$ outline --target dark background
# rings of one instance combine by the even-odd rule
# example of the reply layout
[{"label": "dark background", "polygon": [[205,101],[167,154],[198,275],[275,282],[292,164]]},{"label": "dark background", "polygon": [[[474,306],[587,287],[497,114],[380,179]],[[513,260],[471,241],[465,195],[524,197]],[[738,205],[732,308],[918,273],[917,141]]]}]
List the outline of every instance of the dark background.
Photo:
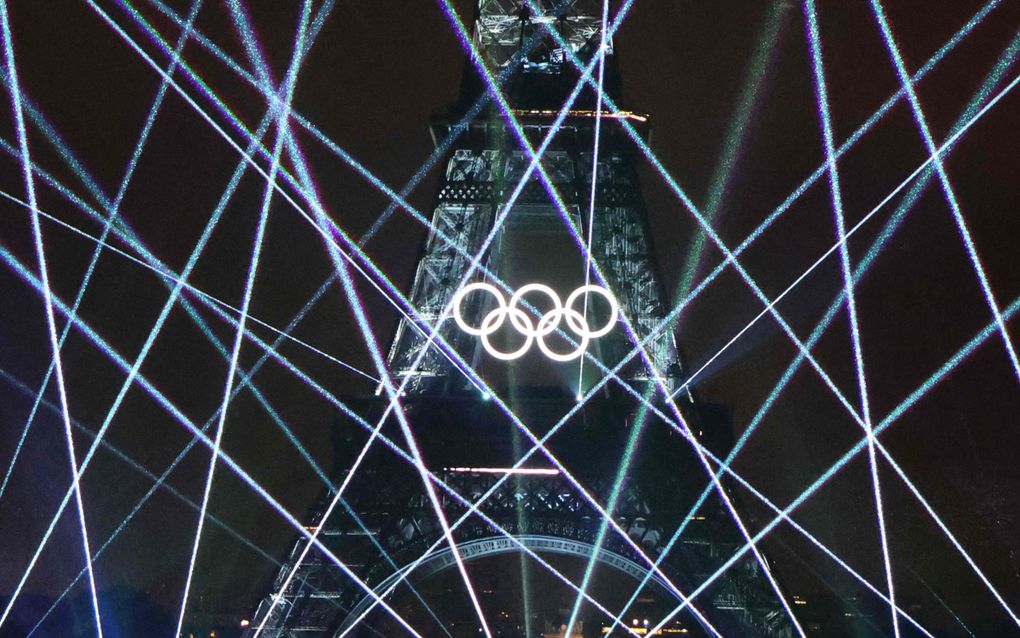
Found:
[{"label": "dark background", "polygon": [[[428,118],[456,99],[465,58],[436,2],[339,2],[303,65],[293,106],[397,191],[431,152]],[[1008,602],[1020,604],[1020,468],[1015,460],[1020,392],[1000,338],[995,334],[882,437],[882,441]],[[770,7],[765,1],[670,2],[639,0],[616,38],[626,106],[652,114],[652,149],[696,204],[703,204]],[[933,181],[856,292],[873,417],[879,421],[992,319],[937,181]],[[21,85],[108,194],[116,192],[160,79],[88,6],[74,1],[9,3]],[[715,226],[730,248],[736,245],[824,160],[803,17],[797,4],[788,7]],[[120,209],[152,251],[177,271],[183,266],[237,161],[237,154],[171,89]],[[953,613],[976,635],[1011,635],[1020,632],[885,463],[881,471],[898,599],[939,635],[967,635]],[[1016,257],[1020,128],[1014,91],[973,126],[946,163],[999,304],[1005,307],[1020,295],[1020,261]],[[781,506],[793,499],[862,435],[813,371],[802,367],[737,462],[735,469]],[[116,619],[148,605],[176,616],[196,521],[194,511],[160,490],[96,563],[98,583]],[[0,504],[0,596],[14,588],[68,484],[68,465],[60,417],[44,407],[36,419]],[[900,86],[867,2],[819,2],[821,32],[837,142],[853,131]],[[319,235],[286,204],[275,198],[251,310],[253,316],[282,329],[330,272]],[[796,519],[882,590],[884,578],[866,457],[862,455],[798,511]],[[848,226],[855,224],[927,157],[907,104],[901,101],[839,164]],[[168,293],[156,275],[117,254],[103,253],[80,315],[129,360],[133,360]],[[229,411],[223,448],[299,518],[322,485],[249,394],[242,394]],[[941,140],[1020,26],[1019,3],[1005,0],[921,83],[918,90],[936,139]],[[700,396],[732,406],[736,433],[742,432],[796,351],[774,321],[766,316],[701,374]],[[833,244],[835,235],[827,182],[823,178],[740,259],[768,296],[776,296]],[[227,366],[177,307],[141,371],[192,419],[203,424],[219,405]],[[274,569],[271,563],[213,526],[206,527],[188,609],[241,619]],[[238,307],[265,180],[247,173],[189,282]],[[0,269],[0,368],[35,389],[51,358],[41,300],[9,267]],[[761,311],[761,305],[730,269],[685,311],[678,336],[690,368],[697,369]],[[837,614],[858,585],[796,533],[782,527],[764,544],[786,589],[808,600],[804,614]],[[135,386],[105,438],[158,475],[190,439],[179,425]],[[328,212],[342,228],[358,238],[387,206],[386,197],[304,134],[300,137]],[[908,68],[915,70],[983,6],[980,2],[894,0],[886,8]],[[331,466],[333,408],[279,365],[267,364],[255,381],[322,466]],[[152,482],[102,449],[82,482],[93,549],[106,540]],[[28,629],[83,565],[75,512],[68,508],[4,630]],[[62,351],[72,416],[94,430],[100,425],[125,376],[100,352],[74,331]],[[280,556],[294,532],[221,465],[209,510],[272,556]],[[653,169],[643,165],[642,184],[666,288],[673,291],[696,226]],[[342,292],[334,288],[295,332],[295,336],[363,370],[373,369]],[[425,230],[399,211],[366,247],[385,274],[407,292]],[[73,300],[95,244],[50,222],[42,221],[53,292],[66,302]],[[804,340],[843,283],[835,254],[777,306]],[[251,129],[265,111],[264,99],[192,42],[183,58]],[[278,82],[287,68],[300,4],[250,2],[250,14]],[[841,313],[813,352],[854,404],[857,392],[846,313]],[[369,382],[290,342],[280,351],[323,386],[339,395],[368,392]],[[0,385],[0,458],[5,472],[31,406],[31,398],[5,380]],[[37,272],[27,209],[5,200],[0,218],[0,244]],[[249,68],[225,5],[207,1],[196,27]],[[90,204],[98,203],[31,124],[32,157]],[[39,208],[95,236],[102,228],[51,188],[39,185]],[[199,501],[209,456],[197,450],[171,475],[171,485]],[[377,337],[388,346],[398,315],[369,285],[359,282]],[[893,199],[848,242],[856,264],[899,199]],[[167,62],[124,11],[106,1],[100,5],[165,68]],[[1,155],[0,189],[23,200],[25,191],[17,158]],[[179,30],[143,0],[136,7],[173,44]],[[438,169],[414,191],[409,201],[427,216]],[[888,615],[871,594],[860,594],[880,632],[891,635]],[[202,313],[229,347],[234,331],[205,309]],[[181,84],[220,124],[224,119],[186,81]],[[12,117],[4,116],[0,136],[16,147]],[[722,259],[710,246],[700,269],[701,277]],[[260,354],[247,343],[240,359],[246,369]],[[760,525],[771,519],[743,498]],[[75,438],[80,459],[91,439]],[[80,602],[86,591],[81,582],[70,596]]]}]

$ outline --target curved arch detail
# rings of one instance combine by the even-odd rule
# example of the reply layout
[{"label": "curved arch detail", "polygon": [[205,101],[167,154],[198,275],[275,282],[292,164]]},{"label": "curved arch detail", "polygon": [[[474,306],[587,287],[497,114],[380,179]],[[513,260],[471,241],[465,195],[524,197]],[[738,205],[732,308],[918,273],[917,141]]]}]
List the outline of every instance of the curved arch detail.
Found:
[{"label": "curved arch detail", "polygon": [[[554,554],[588,558],[594,550],[594,545],[587,542],[546,535],[514,535],[519,544],[537,553]],[[519,545],[505,536],[490,536],[456,545],[465,562],[489,556],[511,553],[521,551]],[[415,568],[411,582],[421,582],[455,565],[456,560],[449,546],[442,550],[429,555]],[[596,559],[601,563],[622,572],[639,581],[649,572],[632,560],[602,547]],[[337,632],[342,632],[370,606],[372,597],[366,595],[353,607]],[[411,569],[412,562],[393,573],[374,587],[373,591],[379,595]],[[676,594],[659,575],[653,574],[648,581],[675,598]]]}]

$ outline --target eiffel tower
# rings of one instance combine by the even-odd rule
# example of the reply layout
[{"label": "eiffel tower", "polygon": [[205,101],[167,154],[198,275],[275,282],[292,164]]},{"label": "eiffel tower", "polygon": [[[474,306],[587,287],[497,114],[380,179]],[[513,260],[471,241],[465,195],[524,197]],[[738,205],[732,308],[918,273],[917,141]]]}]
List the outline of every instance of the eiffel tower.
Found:
[{"label": "eiffel tower", "polygon": [[[473,38],[483,64],[497,78],[520,129],[511,128],[496,102],[472,110],[472,102],[487,91],[482,75],[469,64],[458,102],[431,124],[435,141],[456,135],[435,198],[432,225],[408,296],[420,315],[400,321],[388,355],[389,369],[404,389],[401,402],[427,468],[444,484],[436,493],[457,545],[452,550],[384,395],[351,399],[350,404],[370,424],[386,418],[380,436],[394,445],[373,444],[328,521],[322,518],[333,493],[325,492],[307,523],[363,583],[359,585],[315,550],[287,580],[306,543],[299,538],[254,613],[246,636],[284,637],[406,635],[397,614],[424,636],[562,636],[568,624],[576,636],[633,635],[664,616],[730,557],[744,541],[718,493],[688,516],[708,477],[690,443],[665,421],[669,413],[660,397],[650,411],[639,400],[673,392],[686,424],[704,447],[723,457],[732,443],[726,409],[698,401],[683,384],[684,368],[670,329],[663,330],[665,302],[637,178],[635,146],[623,123],[648,139],[647,114],[602,108],[591,86],[574,93],[582,77],[576,62],[593,69],[605,41],[604,93],[620,104],[620,80],[610,38],[602,38],[602,3],[594,0],[480,0],[475,7]],[[663,630],[688,635],[791,636],[792,624],[754,556],[738,562],[693,601],[702,616],[682,611]],[[578,290],[593,271],[618,306],[621,321],[608,334],[588,340],[572,335],[568,326],[608,324],[615,316],[606,296],[586,295],[585,308],[553,330],[537,309],[545,294],[533,288],[502,328],[480,338],[448,318],[434,337],[428,328],[446,317],[456,299],[464,322],[491,327],[504,304],[491,294],[457,295],[468,282],[488,281],[506,297],[537,279],[560,291]],[[369,436],[346,416],[336,423],[336,484],[342,481]],[[586,355],[563,363],[550,360],[519,334],[521,325],[536,326],[543,345],[556,355],[587,345]],[[577,590],[594,555],[585,601],[575,606]],[[456,563],[462,559],[478,601],[470,600]],[[517,133],[536,149],[550,136],[536,167]],[[539,438],[560,466],[539,451],[521,460]],[[681,523],[685,531],[660,561],[666,545]],[[636,339],[644,344],[647,357],[632,356]],[[511,362],[491,354],[524,350]],[[613,527],[592,501],[611,511]],[[611,620],[625,609],[624,628]],[[591,264],[578,245],[591,245]]]}]

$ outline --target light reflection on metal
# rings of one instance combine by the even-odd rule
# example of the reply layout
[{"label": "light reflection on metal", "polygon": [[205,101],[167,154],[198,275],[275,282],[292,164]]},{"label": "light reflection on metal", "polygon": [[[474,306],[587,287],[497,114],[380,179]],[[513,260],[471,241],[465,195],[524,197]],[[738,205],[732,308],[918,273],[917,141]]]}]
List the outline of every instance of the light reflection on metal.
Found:
[{"label": "light reflection on metal", "polygon": [[519,468],[479,467],[452,467],[443,469],[446,471],[453,472],[483,473],[490,474],[515,475],[539,475],[554,476],[560,473],[558,469],[554,468],[527,468],[523,467]]},{"label": "light reflection on metal", "polygon": [[[626,110],[607,112],[599,114],[595,111],[582,109],[573,109],[568,112],[568,117],[584,117],[593,118],[598,117],[616,119],[628,119],[643,122],[648,121],[649,117],[647,114]],[[532,116],[555,117],[558,115],[558,111],[550,109],[511,109],[511,113],[517,116]]]},{"label": "light reflection on metal", "polygon": [[[529,283],[518,289],[507,302],[498,288],[485,282],[474,282],[459,290],[453,298],[453,316],[458,325],[464,332],[481,338],[482,345],[491,356],[504,361],[514,360],[526,354],[536,340],[540,349],[545,356],[555,361],[564,362],[579,358],[587,349],[591,340],[606,335],[611,331],[619,316],[618,304],[612,294],[605,288],[595,285],[583,285],[574,290],[563,304],[553,288],[539,283]],[[573,307],[576,301],[588,294],[602,295],[610,307],[610,315],[603,326],[592,330],[583,314]],[[462,305],[466,296],[475,291],[487,291],[495,300],[497,307],[485,314],[478,326],[471,326],[463,317]],[[491,344],[489,337],[503,327],[508,317],[513,327],[524,337],[524,341],[517,349],[507,352],[499,350]],[[557,330],[564,319],[566,327],[579,338],[575,349],[567,353],[554,352],[545,342],[545,337]],[[552,302],[552,308],[541,315],[536,324],[526,312],[518,306],[525,295],[533,292],[541,293]]]}]

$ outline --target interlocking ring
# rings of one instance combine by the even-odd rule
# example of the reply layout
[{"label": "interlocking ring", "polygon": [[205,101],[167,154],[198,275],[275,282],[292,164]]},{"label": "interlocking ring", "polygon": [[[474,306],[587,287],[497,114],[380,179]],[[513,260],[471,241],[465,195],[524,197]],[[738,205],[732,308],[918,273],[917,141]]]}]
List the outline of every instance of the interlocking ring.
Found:
[{"label": "interlocking ring", "polygon": [[[548,286],[538,283],[529,283],[518,289],[507,302],[498,288],[488,283],[474,282],[461,289],[453,298],[453,316],[460,328],[469,334],[480,337],[483,347],[493,357],[506,361],[517,359],[527,353],[536,339],[543,354],[554,361],[564,362],[579,358],[587,349],[591,340],[609,334],[618,319],[619,311],[616,300],[608,290],[600,286],[587,284],[578,288],[562,303],[556,292]],[[461,304],[467,295],[476,291],[483,291],[493,296],[497,306],[485,315],[478,326],[472,326],[466,322],[462,314]],[[603,327],[593,330],[588,324],[586,315],[574,308],[574,303],[590,294],[598,294],[608,302],[611,310],[609,318]],[[515,350],[504,352],[493,346],[489,337],[502,327],[509,317],[510,324],[525,338],[523,344]],[[566,353],[558,353],[551,349],[544,338],[560,328],[561,323],[577,336],[578,343],[575,349]],[[541,315],[536,323],[519,305],[526,294],[538,292],[545,296],[552,302],[552,308]]]}]

